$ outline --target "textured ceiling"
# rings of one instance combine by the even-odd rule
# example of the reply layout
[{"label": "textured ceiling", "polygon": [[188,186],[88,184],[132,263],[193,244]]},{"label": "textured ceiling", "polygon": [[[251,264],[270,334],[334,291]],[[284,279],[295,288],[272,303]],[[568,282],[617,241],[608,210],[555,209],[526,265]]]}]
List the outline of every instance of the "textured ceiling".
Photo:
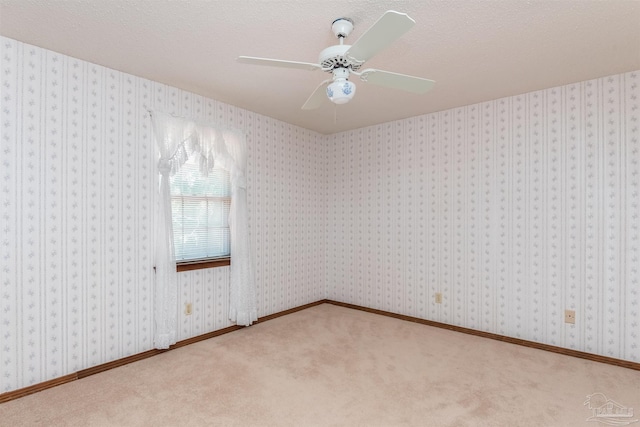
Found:
[{"label": "textured ceiling", "polygon": [[[391,1],[361,0],[252,0],[219,1],[185,0],[0,0],[0,34],[18,40],[118,70],[177,87],[316,131],[327,134],[608,75],[640,69],[640,1],[541,1],[401,0]],[[382,69],[436,80],[436,87],[425,95],[416,95],[370,85],[355,79],[357,94],[350,103],[336,107],[328,101],[318,110],[306,111],[300,108],[319,83],[330,76],[324,73],[241,64],[234,59],[240,55],[274,58],[316,63],[321,49],[337,43],[330,29],[332,21],[339,17],[350,17],[356,27],[345,43],[351,44],[388,9],[409,14],[417,24],[388,48],[366,63],[365,67]]]}]

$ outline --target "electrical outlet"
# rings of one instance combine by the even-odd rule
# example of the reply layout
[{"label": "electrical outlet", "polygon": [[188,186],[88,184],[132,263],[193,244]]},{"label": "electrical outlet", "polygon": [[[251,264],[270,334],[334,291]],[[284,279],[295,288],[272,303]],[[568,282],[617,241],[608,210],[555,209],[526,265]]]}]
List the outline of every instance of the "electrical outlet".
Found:
[{"label": "electrical outlet", "polygon": [[191,315],[192,313],[192,304],[190,303],[185,303],[185,315]]},{"label": "electrical outlet", "polygon": [[435,296],[435,303],[439,303],[438,304],[442,303],[442,294],[440,293],[436,293]]},{"label": "electrical outlet", "polygon": [[565,323],[571,324],[575,324],[576,317],[575,314],[575,310],[570,310],[566,309],[565,312]]}]

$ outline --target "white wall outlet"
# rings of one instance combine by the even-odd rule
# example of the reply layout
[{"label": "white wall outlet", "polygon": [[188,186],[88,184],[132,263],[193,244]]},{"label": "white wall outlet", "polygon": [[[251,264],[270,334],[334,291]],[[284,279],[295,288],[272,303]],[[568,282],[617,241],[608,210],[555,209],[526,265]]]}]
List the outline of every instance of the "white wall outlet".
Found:
[{"label": "white wall outlet", "polygon": [[191,315],[192,313],[192,304],[190,303],[185,303],[185,315]]},{"label": "white wall outlet", "polygon": [[438,304],[442,303],[442,294],[440,293],[435,293],[435,303],[439,303]]},{"label": "white wall outlet", "polygon": [[565,323],[571,324],[575,324],[576,317],[575,312],[575,310],[571,310],[567,309],[565,311]]}]

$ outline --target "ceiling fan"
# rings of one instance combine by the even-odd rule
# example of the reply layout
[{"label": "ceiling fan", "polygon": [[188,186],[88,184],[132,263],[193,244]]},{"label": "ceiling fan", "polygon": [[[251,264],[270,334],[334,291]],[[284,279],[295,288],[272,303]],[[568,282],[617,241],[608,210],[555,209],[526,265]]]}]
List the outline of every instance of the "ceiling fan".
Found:
[{"label": "ceiling fan", "polygon": [[348,18],[339,18],[332,22],[332,31],[339,40],[341,44],[331,46],[321,51],[317,65],[312,63],[244,56],[240,56],[236,59],[242,63],[308,70],[312,71],[319,70],[332,73],[333,77],[321,83],[301,108],[307,110],[318,108],[322,104],[325,95],[336,104],[345,104],[353,98],[356,88],[354,83],[348,80],[351,74],[358,75],[361,81],[377,85],[419,94],[425,93],[432,88],[435,82],[427,79],[375,69],[368,69],[360,70],[364,63],[401,36],[414,25],[415,21],[406,14],[394,11],[388,11],[352,45],[344,45],[344,40],[354,28],[352,20]]}]

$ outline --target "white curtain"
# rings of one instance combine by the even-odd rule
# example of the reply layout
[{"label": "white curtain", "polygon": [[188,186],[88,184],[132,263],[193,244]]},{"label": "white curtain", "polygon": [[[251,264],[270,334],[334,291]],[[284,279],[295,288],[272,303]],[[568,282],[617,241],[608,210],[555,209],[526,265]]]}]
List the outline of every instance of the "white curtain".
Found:
[{"label": "white curtain", "polygon": [[177,275],[174,248],[169,181],[170,174],[175,173],[188,158],[185,147],[185,142],[191,139],[194,126],[183,120],[159,113],[154,113],[152,117],[159,155],[158,168],[160,179],[158,204],[155,211],[155,267],[154,318],[155,322],[154,341],[155,348],[165,349],[176,342],[177,318]]},{"label": "white curtain", "polygon": [[151,112],[159,154],[158,171],[160,176],[159,199],[159,206],[156,210],[156,261],[155,318],[154,346],[159,349],[165,349],[176,342],[177,318],[177,278],[174,248],[169,185],[169,176],[177,171],[192,154],[197,153],[200,157],[200,171],[206,174],[217,164],[230,172],[232,196],[229,219],[231,246],[230,309],[229,315],[230,319],[240,325],[247,326],[257,320],[257,312],[252,257],[249,243],[247,202],[246,197],[246,140],[241,132],[215,125],[199,123],[183,118],[179,118],[160,112]]},{"label": "white curtain", "polygon": [[[230,170],[232,193],[232,199],[229,218],[231,246],[230,313],[230,320],[240,325],[249,325],[257,320],[257,312],[252,260],[250,253],[248,221],[247,192],[246,170],[247,156],[246,143],[244,139],[237,139],[230,135],[224,138],[228,154],[232,161]],[[238,254],[238,258],[233,254]]]}]

